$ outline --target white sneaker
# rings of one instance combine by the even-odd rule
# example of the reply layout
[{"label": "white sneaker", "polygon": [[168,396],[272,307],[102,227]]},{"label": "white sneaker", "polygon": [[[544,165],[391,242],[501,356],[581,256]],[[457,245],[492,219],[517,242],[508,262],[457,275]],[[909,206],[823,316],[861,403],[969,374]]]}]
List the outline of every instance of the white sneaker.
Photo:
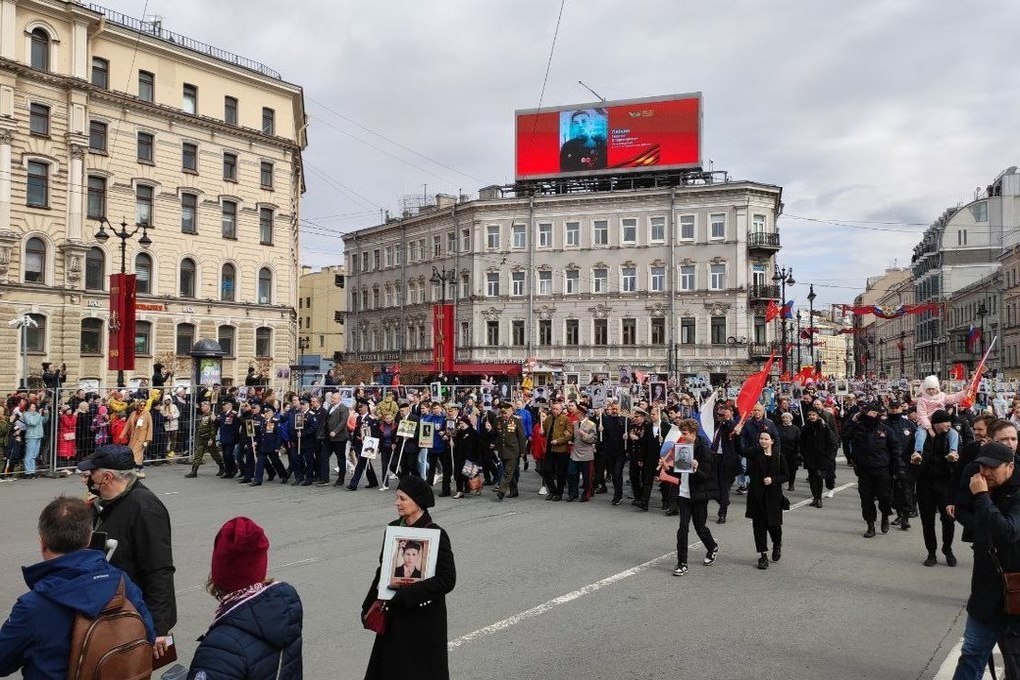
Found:
[{"label": "white sneaker", "polygon": [[540,495],[547,495],[548,491],[546,487],[546,486],[543,485],[538,491],[539,496]]},{"label": "white sneaker", "polygon": [[388,481],[390,481],[398,479],[396,475],[392,472],[391,471],[388,475]]},{"label": "white sneaker", "polygon": [[833,490],[829,490],[825,495],[825,497],[830,499],[834,497],[834,488]]},{"label": "white sneaker", "polygon": [[377,489],[380,491],[385,491],[389,490],[389,488],[388,484],[383,484]]}]

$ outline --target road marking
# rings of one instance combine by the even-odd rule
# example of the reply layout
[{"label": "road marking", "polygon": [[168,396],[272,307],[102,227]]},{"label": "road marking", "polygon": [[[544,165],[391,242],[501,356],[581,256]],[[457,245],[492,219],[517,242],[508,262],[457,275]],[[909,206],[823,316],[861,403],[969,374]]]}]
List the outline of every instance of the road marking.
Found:
[{"label": "road marking", "polygon": [[[481,638],[489,636],[541,615],[557,607],[598,591],[632,576],[639,574],[676,556],[676,552],[672,551],[668,553],[550,600],[524,611],[464,635],[449,642],[448,649],[453,650]],[[857,485],[853,482],[836,487],[833,491],[838,492]],[[791,506],[791,510],[807,505],[810,501],[805,500]],[[701,546],[701,541],[687,546],[691,549]]]},{"label": "road marking", "polygon": [[172,491],[170,492],[166,492],[159,494],[164,496],[169,495],[173,495],[181,493],[177,491]]},{"label": "road marking", "polygon": [[[951,680],[955,672],[958,660],[962,651],[963,638],[960,638],[938,670],[932,680]],[[997,644],[993,651],[993,655],[996,661],[996,668],[1004,668],[1001,653]],[[981,678],[991,680],[992,676],[986,669]]]},{"label": "road marking", "polygon": [[[300,560],[273,567],[274,571],[278,571],[289,567],[314,563],[318,561],[318,558],[314,557],[310,557]],[[181,596],[194,591],[201,590],[206,588],[206,584],[200,584],[176,590],[175,596]]]}]

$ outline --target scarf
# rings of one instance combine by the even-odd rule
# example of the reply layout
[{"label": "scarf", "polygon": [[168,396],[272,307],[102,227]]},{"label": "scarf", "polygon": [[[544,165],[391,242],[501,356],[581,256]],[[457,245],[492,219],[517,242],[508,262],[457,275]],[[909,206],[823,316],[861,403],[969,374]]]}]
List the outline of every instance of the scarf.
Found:
[{"label": "scarf", "polygon": [[276,585],[275,580],[268,583],[262,582],[258,582],[245,588],[230,592],[222,597],[214,615],[214,623],[232,611],[238,606],[256,597],[271,586]]}]

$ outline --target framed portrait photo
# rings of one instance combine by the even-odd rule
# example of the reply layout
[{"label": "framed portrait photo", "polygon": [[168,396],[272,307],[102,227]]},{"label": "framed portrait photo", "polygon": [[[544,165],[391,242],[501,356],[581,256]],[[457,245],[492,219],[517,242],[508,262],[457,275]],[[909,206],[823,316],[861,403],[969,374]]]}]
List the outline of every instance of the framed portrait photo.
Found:
[{"label": "framed portrait photo", "polygon": [[378,588],[378,599],[389,600],[395,595],[395,588],[415,583],[435,575],[440,537],[440,529],[435,529],[395,526],[388,526],[386,530]]},{"label": "framed portrait photo", "polygon": [[422,421],[419,424],[419,431],[418,446],[421,448],[432,448],[434,443],[434,423]]},{"label": "framed portrait photo", "polygon": [[398,425],[397,434],[398,437],[412,438],[416,436],[418,422],[408,418],[400,421]]},{"label": "framed portrait photo", "polygon": [[693,444],[676,442],[673,451],[674,455],[673,459],[674,465],[673,469],[674,473],[688,473],[693,472],[694,454],[694,449]]}]

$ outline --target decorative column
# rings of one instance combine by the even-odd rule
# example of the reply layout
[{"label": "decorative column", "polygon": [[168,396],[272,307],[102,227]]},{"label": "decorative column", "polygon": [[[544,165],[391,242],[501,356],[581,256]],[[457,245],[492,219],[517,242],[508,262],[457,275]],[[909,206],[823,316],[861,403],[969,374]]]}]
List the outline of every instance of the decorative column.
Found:
[{"label": "decorative column", "polygon": [[83,169],[85,150],[81,145],[74,144],[70,145],[70,157],[68,181],[68,204],[67,227],[67,240],[72,241],[81,241],[83,237]]},{"label": "decorative column", "polygon": [[12,166],[11,168],[13,133],[10,129],[0,129],[0,230],[10,229],[11,217]]}]

